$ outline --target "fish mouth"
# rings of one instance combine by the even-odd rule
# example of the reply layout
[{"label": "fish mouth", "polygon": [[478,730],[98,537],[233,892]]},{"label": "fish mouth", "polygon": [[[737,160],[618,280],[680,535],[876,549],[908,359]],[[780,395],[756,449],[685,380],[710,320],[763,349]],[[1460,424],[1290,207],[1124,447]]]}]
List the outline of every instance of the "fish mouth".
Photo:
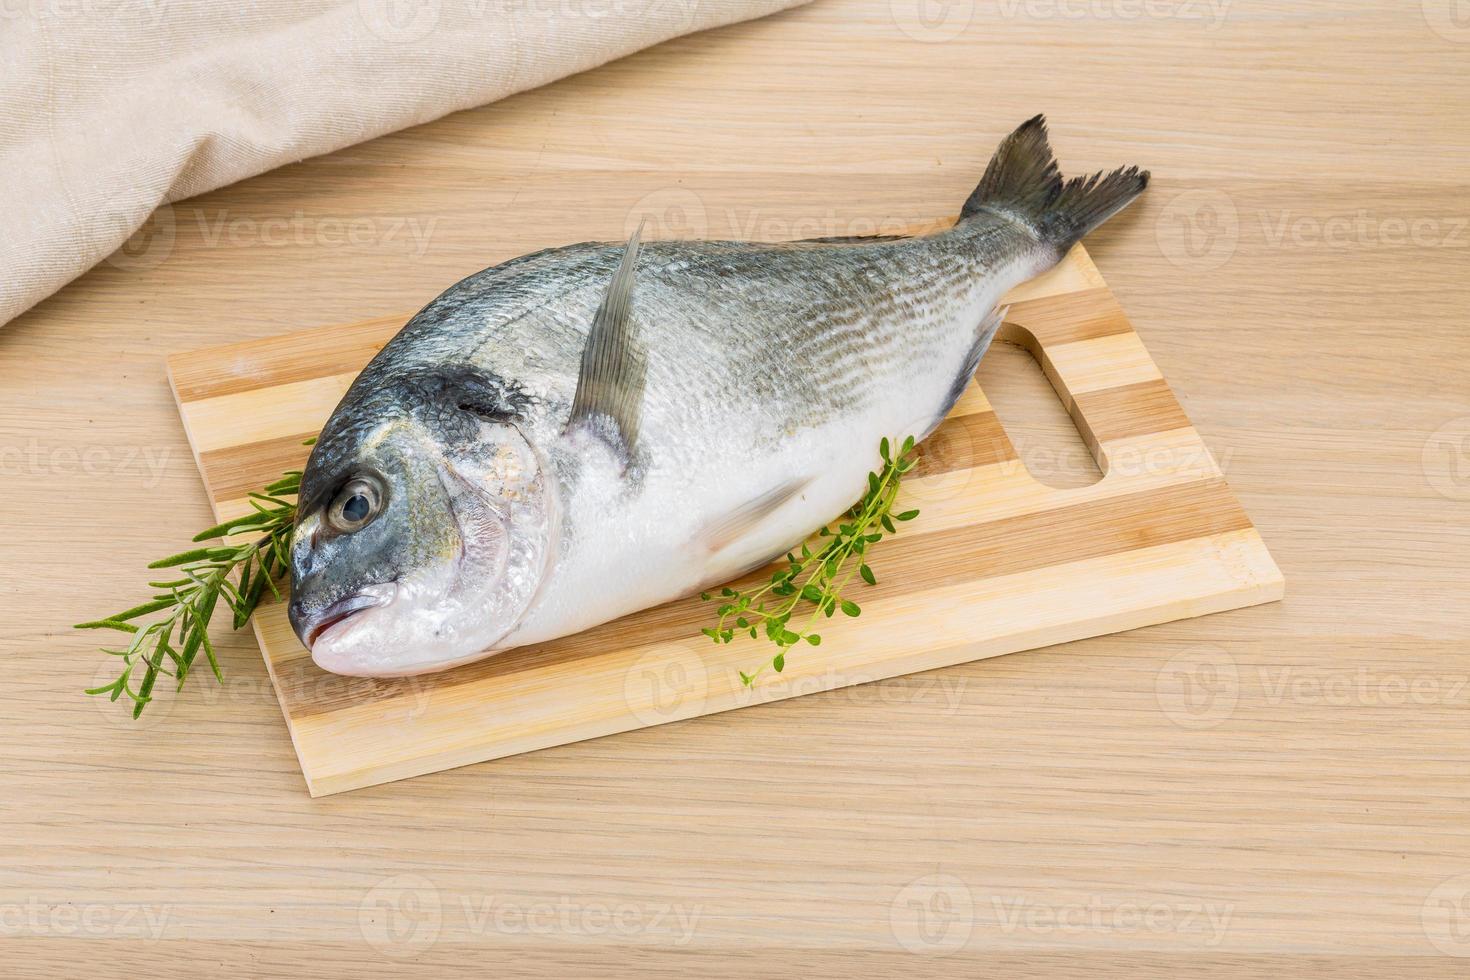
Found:
[{"label": "fish mouth", "polygon": [[343,598],[329,605],[316,616],[304,632],[304,641],[309,650],[315,646],[318,640],[326,631],[347,621],[370,608],[375,608],[386,603],[386,598],[360,592]]}]

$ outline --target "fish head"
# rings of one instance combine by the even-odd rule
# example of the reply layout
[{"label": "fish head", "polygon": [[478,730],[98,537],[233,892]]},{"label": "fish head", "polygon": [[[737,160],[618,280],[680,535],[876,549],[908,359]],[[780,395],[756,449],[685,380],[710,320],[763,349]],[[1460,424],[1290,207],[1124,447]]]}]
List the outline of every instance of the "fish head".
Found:
[{"label": "fish head", "polygon": [[439,670],[477,658],[513,631],[530,607],[546,573],[556,536],[554,486],[541,456],[510,413],[444,384],[416,385],[410,377],[386,397],[374,396],[341,408],[323,432],[304,471],[291,549],[290,623],[318,666],[330,672],[356,676],[403,676]]}]

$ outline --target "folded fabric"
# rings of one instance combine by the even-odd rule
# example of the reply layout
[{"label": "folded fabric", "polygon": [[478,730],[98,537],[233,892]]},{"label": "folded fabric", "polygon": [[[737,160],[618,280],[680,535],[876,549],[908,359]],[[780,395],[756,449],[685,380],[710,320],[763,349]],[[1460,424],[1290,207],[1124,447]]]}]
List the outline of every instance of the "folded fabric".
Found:
[{"label": "folded fabric", "polygon": [[118,249],[156,207],[277,167],[510,95],[595,66],[675,36],[770,13],[806,0],[370,0],[35,0],[0,13],[0,175],[0,324],[5,323]]}]

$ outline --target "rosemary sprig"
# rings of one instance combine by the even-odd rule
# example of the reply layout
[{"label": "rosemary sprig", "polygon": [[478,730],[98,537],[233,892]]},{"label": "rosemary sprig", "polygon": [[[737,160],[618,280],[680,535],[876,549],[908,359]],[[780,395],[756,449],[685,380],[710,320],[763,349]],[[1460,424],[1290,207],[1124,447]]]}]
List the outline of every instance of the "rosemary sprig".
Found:
[{"label": "rosemary sprig", "polygon": [[[718,625],[701,630],[716,643],[730,643],[738,632],[757,638],[762,632],[779,650],[768,663],[778,673],[784,670],[786,650],[803,641],[818,646],[822,637],[812,629],[822,617],[830,618],[838,611],[851,618],[860,615],[860,606],[842,594],[855,572],[869,585],[876,585],[876,576],[866,559],[868,550],[886,534],[896,533],[896,522],[906,522],[918,516],[918,509],[892,513],[902,477],[916,465],[913,436],[908,436],[895,456],[886,437],[880,442],[881,470],[870,473],[865,495],[838,520],[836,528],[825,526],[799,550],[786,555],[786,567],[775,570],[767,583],[756,589],[741,592],[727,586],[715,594],[701,593],[704,600],[720,600]],[[764,669],[764,664],[751,673],[739,672],[743,685],[750,686]],[[792,616],[806,611],[804,605],[812,608],[803,625],[791,628]]]},{"label": "rosemary sprig", "polygon": [[[248,620],[267,590],[280,599],[277,580],[285,576],[289,567],[289,543],[296,512],[296,498],[302,474],[294,469],[248,498],[253,511],[195,534],[193,542],[220,541],[149,563],[148,569],[171,569],[176,577],[148,583],[155,593],[149,601],[98,620],[77,624],[76,629],[112,630],[131,636],[125,648],[101,648],[121,661],[120,673],[112,682],[86,691],[90,695],[106,695],[113,701],[126,694],[133,703],[132,717],[137,718],[152,698],[159,675],[173,677],[179,690],[201,650],[218,682],[224,679],[208,636],[208,627],[217,605],[223,601],[233,614],[233,628],[240,629]],[[136,621],[156,613],[163,615],[145,624]],[[243,535],[248,539],[240,544],[223,540]]]}]

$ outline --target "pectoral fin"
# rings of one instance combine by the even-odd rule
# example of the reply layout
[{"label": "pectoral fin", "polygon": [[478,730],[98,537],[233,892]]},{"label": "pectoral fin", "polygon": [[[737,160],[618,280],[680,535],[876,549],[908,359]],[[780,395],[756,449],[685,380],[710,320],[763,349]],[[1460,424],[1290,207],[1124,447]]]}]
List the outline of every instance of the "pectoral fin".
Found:
[{"label": "pectoral fin", "polygon": [[627,461],[631,461],[636,444],[644,385],[644,361],[632,335],[632,293],[642,225],[631,237],[595,316],[582,357],[579,376],[567,428],[584,426],[608,441]]}]

